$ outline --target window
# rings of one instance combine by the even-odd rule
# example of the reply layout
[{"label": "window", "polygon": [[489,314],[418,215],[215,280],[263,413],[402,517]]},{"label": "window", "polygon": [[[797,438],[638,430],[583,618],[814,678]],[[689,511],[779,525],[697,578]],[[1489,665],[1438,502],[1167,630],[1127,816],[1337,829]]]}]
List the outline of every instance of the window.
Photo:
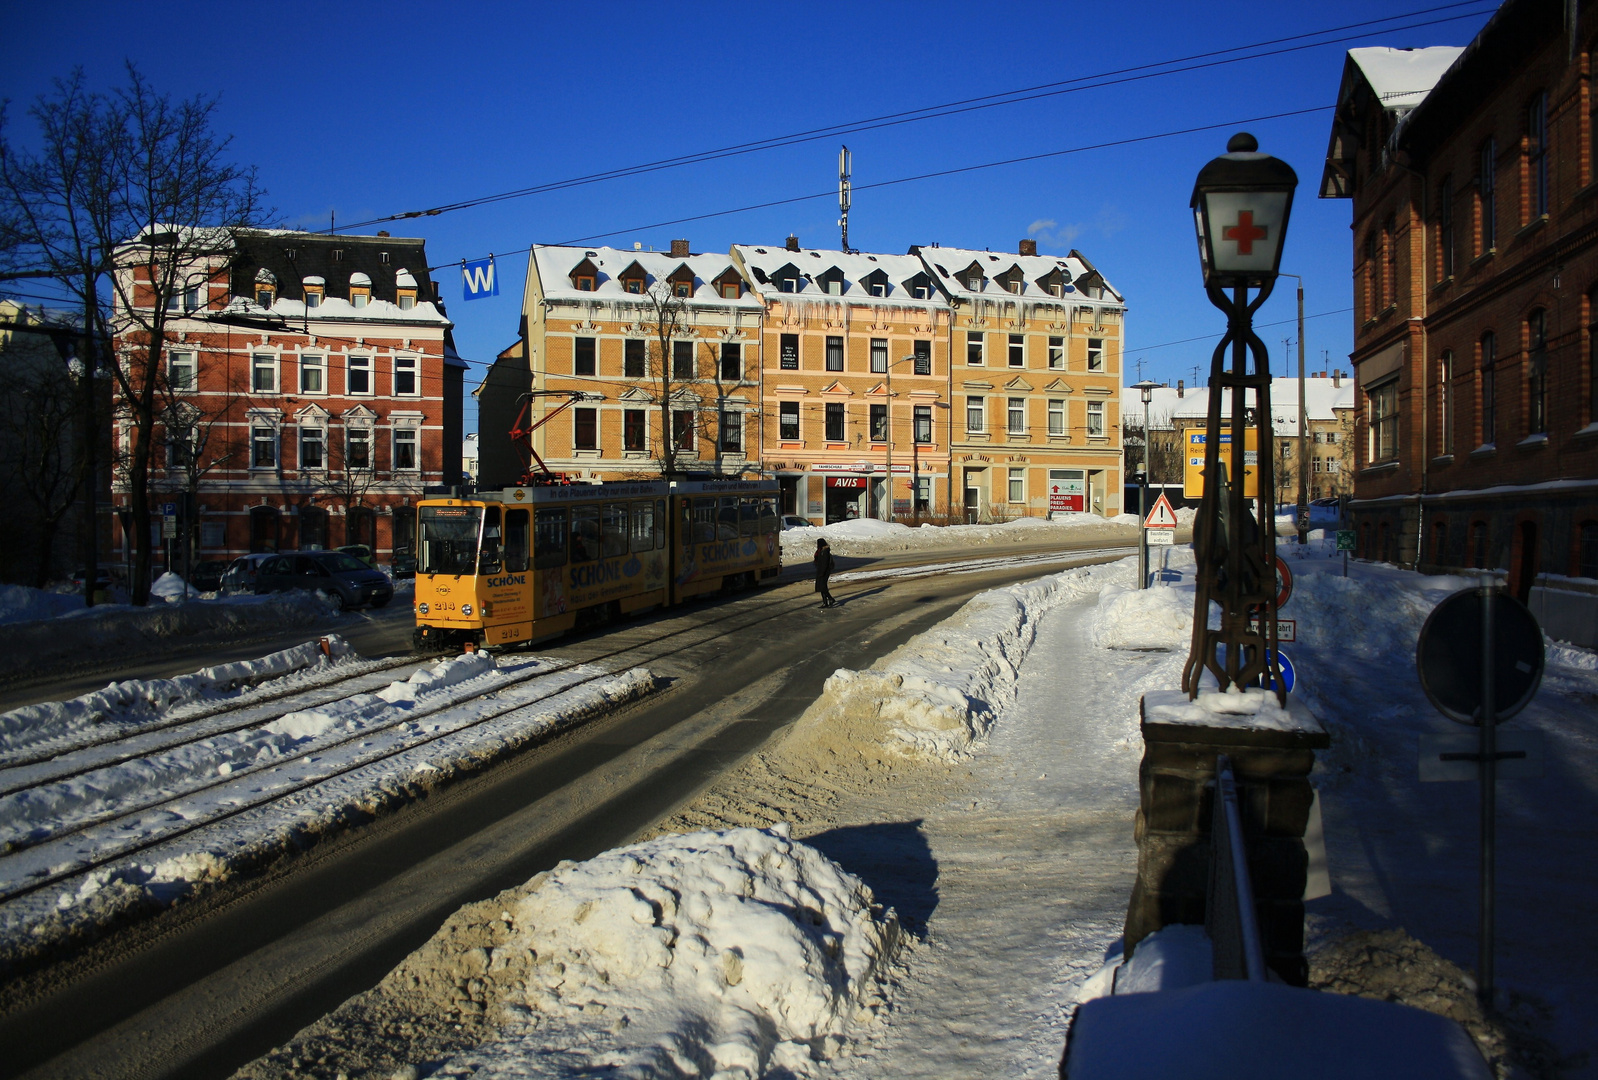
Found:
[{"label": "window", "polygon": [[576,337],[574,341],[573,358],[573,374],[579,376],[592,376],[596,374],[596,356],[595,339],[591,337]]},{"label": "window", "polygon": [[932,424],[932,407],[928,405],[915,405],[914,410],[914,442],[920,444],[929,444],[933,443]]},{"label": "window", "polygon": [[576,291],[592,292],[595,288],[595,277],[591,275],[578,276],[574,279]]},{"label": "window", "polygon": [[642,500],[631,503],[631,528],[630,547],[633,552],[651,551],[656,547],[655,534],[654,506],[649,500]]},{"label": "window", "polygon": [[347,394],[359,396],[368,396],[372,394],[372,381],[371,377],[372,357],[352,354],[347,357]]},{"label": "window", "polygon": [[273,393],[277,391],[277,360],[275,354],[265,353],[258,353],[253,355],[252,366],[252,390],[256,392]]},{"label": "window", "polygon": [[741,343],[723,342],[721,346],[720,364],[721,380],[725,382],[736,382],[741,381],[743,373],[742,368]]},{"label": "window", "polygon": [[1104,403],[1100,401],[1088,402],[1087,409],[1087,435],[1091,437],[1102,437],[1105,433],[1104,410]]},{"label": "window", "polygon": [[914,299],[925,300],[931,298],[931,290],[928,285],[920,284],[913,286],[911,291]]},{"label": "window", "polygon": [[733,281],[723,281],[720,286],[720,294],[723,299],[738,299],[741,294],[741,288],[740,283]]},{"label": "window", "polygon": [[967,418],[966,425],[968,432],[975,433],[985,432],[984,415],[984,399],[980,397],[967,397]]},{"label": "window", "polygon": [[631,294],[641,294],[643,290],[643,279],[637,277],[621,278],[621,284],[624,292]]},{"label": "window", "polygon": [[1008,339],[1008,364],[1012,367],[1024,367],[1025,361],[1024,336],[1020,334],[1009,334]]},{"label": "window", "polygon": [[932,477],[917,477],[915,481],[914,500],[914,512],[919,513],[929,512],[931,508],[932,492]]},{"label": "window", "polygon": [[887,286],[881,282],[873,282],[870,286],[870,295],[877,297],[885,297],[887,294]]},{"label": "window", "polygon": [[1577,575],[1584,578],[1598,578],[1598,521],[1585,521],[1579,525],[1579,541]]},{"label": "window", "polygon": [[171,352],[168,361],[168,380],[171,390],[178,392],[193,390],[196,384],[196,367],[195,354],[191,352]]},{"label": "window", "polygon": [[742,439],[743,417],[741,412],[724,410],[720,414],[720,447],[723,452],[738,453],[742,451]]},{"label": "window", "polygon": [[1327,431],[1325,434],[1325,443],[1330,444],[1336,444],[1339,440],[1339,433],[1335,431]]},{"label": "window", "polygon": [[823,284],[825,293],[829,295],[842,295],[842,280],[837,277],[832,277],[824,280]]},{"label": "window", "polygon": [[1312,465],[1312,471],[1317,474],[1323,473],[1324,458],[1318,456],[1313,458]]},{"label": "window", "polygon": [[1452,176],[1447,176],[1442,182],[1439,192],[1438,246],[1440,261],[1440,275],[1443,280],[1453,277],[1455,273],[1455,234],[1454,229]]},{"label": "window", "polygon": [[299,464],[301,470],[321,470],[325,464],[325,431],[318,426],[301,427]]},{"label": "window", "polygon": [[504,534],[502,547],[505,571],[519,573],[528,570],[529,557],[530,511],[525,508],[507,508],[504,517]]},{"label": "window", "polygon": [[1025,501],[1025,470],[1020,468],[1009,468],[1008,473],[1008,501],[1012,503],[1021,503]]},{"label": "window", "polygon": [[252,427],[251,467],[258,469],[275,468],[277,459],[276,450],[276,434],[272,426],[256,425]]},{"label": "window", "polygon": [[368,290],[352,288],[350,292],[350,302],[353,307],[358,309],[366,307],[369,303],[370,295]]},{"label": "window", "polygon": [[1495,442],[1496,423],[1495,410],[1495,335],[1490,332],[1482,336],[1480,343],[1481,405],[1481,444],[1492,446]]},{"label": "window", "polygon": [[931,342],[927,340],[918,340],[914,342],[913,351],[914,360],[913,365],[913,374],[923,376],[930,375],[932,371],[931,356]]},{"label": "window", "polygon": [[779,439],[783,441],[798,441],[800,437],[800,406],[798,402],[785,401],[779,404]]},{"label": "window", "polygon": [[346,466],[350,470],[368,470],[372,468],[372,456],[371,452],[372,436],[370,428],[363,426],[354,426],[347,430]]},{"label": "window", "polygon": [[694,379],[694,346],[692,341],[673,341],[672,346],[672,375],[673,379],[688,380]]},{"label": "window", "polygon": [[623,415],[624,450],[638,452],[645,451],[647,447],[647,415],[644,409],[625,409]]},{"label": "window", "polygon": [[829,336],[826,340],[826,370],[830,372],[840,372],[844,370],[844,347],[843,338],[838,336]]},{"label": "window", "polygon": [[674,410],[672,414],[673,436],[674,445],[678,451],[693,453],[695,449],[694,426],[694,414],[692,410]]},{"label": "window", "polygon": [[1010,278],[1006,284],[1007,290],[1013,294],[1021,294],[1023,282],[1020,278]]},{"label": "window", "polygon": [[629,339],[624,342],[624,377],[639,379],[646,377],[647,342],[639,339]]},{"label": "window", "polygon": [[887,441],[888,434],[887,413],[887,405],[874,403],[869,405],[869,413],[870,441],[874,443],[883,443]]},{"label": "window", "polygon": [[967,364],[973,366],[980,366],[984,364],[983,351],[983,333],[976,331],[970,331],[967,335]]},{"label": "window", "polygon": [[1065,365],[1065,353],[1064,338],[1060,336],[1051,336],[1048,340],[1048,366],[1052,369],[1062,369]]},{"label": "window", "polygon": [[574,409],[573,447],[578,450],[598,450],[597,409],[580,407]]},{"label": "window", "polygon": [[845,438],[845,407],[843,403],[837,402],[830,402],[825,404],[825,437],[828,442],[843,442]]},{"label": "window", "polygon": [[1546,395],[1548,358],[1546,348],[1546,311],[1540,308],[1534,310],[1527,319],[1528,434],[1547,433]]},{"label": "window", "polygon": [[418,469],[418,433],[415,427],[396,427],[393,431],[393,470],[397,472],[402,471],[414,471]]},{"label": "window", "polygon": [[1481,245],[1478,254],[1486,254],[1496,249],[1496,200],[1495,183],[1496,149],[1495,140],[1489,138],[1481,147],[1479,153],[1477,182]]},{"label": "window", "polygon": [[416,396],[418,392],[417,371],[417,356],[397,355],[394,359],[394,395],[399,396]]},{"label": "window", "polygon": [[1397,378],[1368,390],[1370,437],[1369,457],[1372,463],[1395,459],[1398,452]]},{"label": "window", "polygon": [[792,293],[797,292],[797,280],[791,277],[779,278],[779,290],[783,293]]},{"label": "window", "polygon": [[416,300],[416,292],[412,289],[399,289],[397,292],[397,299],[398,307],[402,310],[411,310],[415,308]]},{"label": "window", "polygon": [[1104,347],[1103,339],[1091,337],[1088,341],[1087,354],[1087,369],[1091,372],[1101,372],[1105,370]]},{"label": "window", "polygon": [[799,370],[799,336],[795,334],[783,334],[780,336],[779,361],[781,370]]},{"label": "window", "polygon": [[1010,397],[1008,401],[1007,420],[1007,432],[1011,435],[1024,435],[1026,431],[1025,409],[1026,401],[1025,397]]},{"label": "window", "polygon": [[166,306],[167,311],[192,311],[201,307],[200,290],[197,286],[178,287],[174,286],[167,299]]},{"label": "window", "polygon": [[1053,436],[1064,436],[1066,432],[1066,403],[1064,399],[1049,399],[1048,404],[1048,435]]},{"label": "window", "polygon": [[300,392],[304,394],[322,394],[325,386],[324,375],[325,371],[323,355],[311,354],[302,354],[300,358]]},{"label": "window", "polygon": [[1291,458],[1293,453],[1293,446],[1290,441],[1284,440],[1281,444],[1281,455],[1284,460]]},{"label": "window", "polygon": [[1377,232],[1373,229],[1366,237],[1364,254],[1365,258],[1364,275],[1366,310],[1365,314],[1367,319],[1374,319],[1382,307],[1381,283],[1379,269],[1379,244]]},{"label": "window", "polygon": [[333,249],[331,253],[331,257],[333,261],[338,262],[343,260],[344,253],[343,249]]},{"label": "window", "polygon": [[691,296],[692,284],[690,280],[678,280],[671,283],[674,297],[683,298],[687,298]]},{"label": "window", "polygon": [[1548,213],[1549,191],[1549,182],[1546,115],[1547,97],[1545,92],[1538,92],[1528,105],[1526,116],[1526,153],[1529,208],[1532,221],[1544,216]]},{"label": "window", "polygon": [[315,287],[307,286],[305,289],[305,305],[307,309],[314,309],[319,308],[323,297],[323,289],[319,286]]},{"label": "window", "polygon": [[269,308],[273,305],[275,297],[275,292],[271,287],[259,285],[256,288],[256,302],[258,306],[265,308]]},{"label": "window", "polygon": [[1454,361],[1452,352],[1446,349],[1442,354],[1438,364],[1437,376],[1438,382],[1438,427],[1440,439],[1440,453],[1445,455],[1453,453],[1453,391],[1452,386]]},{"label": "window", "polygon": [[876,373],[886,373],[888,369],[888,343],[886,339],[871,339],[870,346],[870,356],[871,372]]}]

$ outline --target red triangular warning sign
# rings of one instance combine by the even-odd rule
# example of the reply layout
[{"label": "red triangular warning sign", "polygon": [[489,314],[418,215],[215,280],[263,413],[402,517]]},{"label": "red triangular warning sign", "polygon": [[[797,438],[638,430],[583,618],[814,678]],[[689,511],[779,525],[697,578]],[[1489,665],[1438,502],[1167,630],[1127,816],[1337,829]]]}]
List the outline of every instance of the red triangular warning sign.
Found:
[{"label": "red triangular warning sign", "polygon": [[1145,528],[1166,528],[1175,529],[1178,524],[1176,516],[1172,507],[1165,494],[1161,493],[1154,504],[1143,524]]}]

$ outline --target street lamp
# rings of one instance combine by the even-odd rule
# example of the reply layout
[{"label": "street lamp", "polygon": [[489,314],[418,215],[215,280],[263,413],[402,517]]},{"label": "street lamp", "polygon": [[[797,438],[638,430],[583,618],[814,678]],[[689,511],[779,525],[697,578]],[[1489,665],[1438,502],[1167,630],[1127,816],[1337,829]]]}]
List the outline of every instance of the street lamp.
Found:
[{"label": "street lamp", "polygon": [[1304,324],[1304,292],[1302,275],[1282,273],[1278,276],[1292,277],[1297,280],[1298,353],[1298,479],[1297,508],[1295,518],[1298,542],[1301,546],[1307,544],[1307,532],[1309,527],[1308,494],[1307,421]]},{"label": "street lamp", "polygon": [[1150,380],[1144,380],[1132,385],[1134,389],[1139,390],[1144,408],[1144,421],[1142,435],[1142,458],[1139,487],[1139,526],[1140,532],[1139,555],[1139,590],[1147,588],[1148,570],[1148,551],[1146,519],[1148,513],[1147,496],[1149,477],[1150,420],[1149,411],[1153,390],[1160,385]]},{"label": "street lamp", "polygon": [[[892,415],[891,410],[893,395],[891,380],[892,370],[895,366],[920,359],[915,353],[888,363],[886,370],[886,404],[885,409],[886,415],[887,479],[886,483],[887,495],[887,512],[884,520],[891,522],[894,520],[894,509],[893,438]],[[914,488],[915,474],[912,470],[911,506],[914,512],[916,494]]]},{"label": "street lamp", "polygon": [[[1195,533],[1197,577],[1191,651],[1183,670],[1182,690],[1196,698],[1202,671],[1211,670],[1221,690],[1269,678],[1283,707],[1287,702],[1277,654],[1273,455],[1255,453],[1259,520],[1249,513],[1245,479],[1248,454],[1246,433],[1252,420],[1261,447],[1271,446],[1270,371],[1266,345],[1253,331],[1252,316],[1274,289],[1297,177],[1290,165],[1259,151],[1255,137],[1239,132],[1227,143],[1227,153],[1210,161],[1198,174],[1190,203],[1195,218],[1204,285],[1210,301],[1228,316],[1227,332],[1213,352],[1206,428],[1204,490]],[[1221,467],[1222,394],[1229,396],[1229,477]],[[1208,629],[1211,600],[1221,607],[1220,629]]]}]

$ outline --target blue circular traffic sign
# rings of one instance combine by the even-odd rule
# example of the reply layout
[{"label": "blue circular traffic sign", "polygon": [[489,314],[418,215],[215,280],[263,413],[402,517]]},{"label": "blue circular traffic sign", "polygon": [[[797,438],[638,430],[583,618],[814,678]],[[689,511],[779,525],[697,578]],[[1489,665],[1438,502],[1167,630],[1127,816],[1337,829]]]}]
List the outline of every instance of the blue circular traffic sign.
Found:
[{"label": "blue circular traffic sign", "polygon": [[[1288,655],[1278,648],[1276,652],[1276,657],[1280,670],[1284,692],[1292,693],[1296,684],[1296,673]],[[1267,672],[1262,678],[1262,684],[1267,689],[1274,689],[1274,680],[1267,667]]]}]

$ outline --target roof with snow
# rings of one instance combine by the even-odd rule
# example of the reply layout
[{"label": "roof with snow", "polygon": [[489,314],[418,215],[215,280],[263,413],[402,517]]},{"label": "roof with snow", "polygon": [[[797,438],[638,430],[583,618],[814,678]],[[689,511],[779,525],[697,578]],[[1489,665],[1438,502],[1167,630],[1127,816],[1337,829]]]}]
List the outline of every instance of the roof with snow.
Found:
[{"label": "roof with snow", "polygon": [[[763,297],[776,298],[791,295],[804,299],[835,299],[861,304],[921,307],[945,304],[937,283],[916,256],[843,251],[831,249],[802,249],[795,251],[780,245],[734,245],[734,250],[753,279],[752,285]],[[836,282],[837,292],[829,292],[828,283]]]},{"label": "roof with snow", "polygon": [[[532,252],[533,268],[544,298],[557,301],[627,300],[661,281],[691,280],[689,301],[697,305],[759,310],[762,304],[748,292],[749,283],[743,279],[729,254],[701,253],[681,257],[658,251],[644,251],[599,247],[594,248],[535,245]],[[743,285],[739,299],[723,298],[716,283],[728,279],[729,274]],[[639,289],[631,292],[623,282],[640,281]],[[579,288],[579,282],[587,279],[592,288]]]},{"label": "roof with snow", "polygon": [[1361,100],[1365,91],[1372,95],[1392,121],[1395,134],[1404,118],[1424,101],[1466,50],[1449,45],[1414,49],[1371,47],[1350,49],[1346,56],[1319,194],[1324,198],[1350,197],[1355,157],[1367,119],[1362,113]]},{"label": "roof with snow", "polygon": [[1123,298],[1082,254],[1074,249],[1065,257],[1009,254],[984,250],[918,246],[911,249],[936,274],[939,284],[954,297],[964,299],[977,297],[1010,298],[1017,296],[1031,300],[1101,300],[1119,304]]},{"label": "roof with snow", "polygon": [[[1156,430],[1178,426],[1191,426],[1193,421],[1203,421],[1207,416],[1209,393],[1207,388],[1187,388],[1181,395],[1175,387],[1164,386],[1153,389],[1149,408],[1150,426]],[[1339,413],[1353,409],[1355,400],[1353,379],[1345,375],[1336,380],[1324,375],[1312,375],[1305,380],[1306,409],[1311,423],[1335,421]],[[1292,436],[1298,433],[1298,379],[1294,377],[1272,378],[1271,397],[1274,433],[1279,436]],[[1141,424],[1143,405],[1140,391],[1130,386],[1122,388],[1121,397],[1122,414],[1124,421]],[[1223,417],[1229,416],[1230,390],[1221,390]]]}]

